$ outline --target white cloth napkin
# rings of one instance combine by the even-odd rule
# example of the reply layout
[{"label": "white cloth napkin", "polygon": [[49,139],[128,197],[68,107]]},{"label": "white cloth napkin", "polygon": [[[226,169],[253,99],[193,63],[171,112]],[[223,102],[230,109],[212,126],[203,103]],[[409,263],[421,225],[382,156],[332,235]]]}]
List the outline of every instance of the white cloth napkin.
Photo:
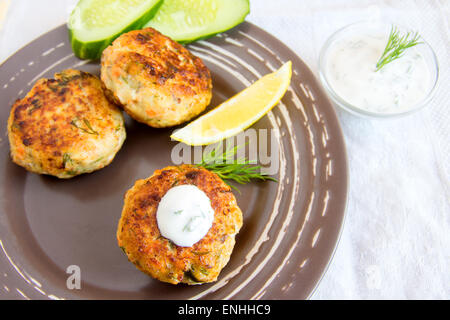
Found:
[{"label": "white cloth napkin", "polygon": [[[436,51],[440,66],[440,86],[433,101],[424,109],[410,116],[393,120],[378,120],[364,119],[338,110],[347,145],[350,174],[350,186],[347,215],[340,242],[329,268],[311,299],[450,299],[450,84],[450,57],[449,24],[450,0],[413,1],[409,0],[323,0],[310,1],[292,0],[251,0],[251,14],[246,19],[276,36],[298,54],[317,75],[317,59],[321,46],[329,35],[337,29],[352,22],[375,17],[383,17],[418,30]],[[65,22],[77,0],[12,0],[0,31],[0,61],[4,60],[18,49],[43,33]]]},{"label": "white cloth napkin", "polygon": [[350,171],[350,191],[346,221],[339,245],[329,269],[313,295],[312,299],[450,299],[450,144],[449,27],[448,22],[450,1],[377,1],[373,0],[345,1],[341,0],[299,1],[260,1],[252,1],[252,12],[248,19],[276,36],[296,52],[317,75],[318,71],[317,62],[320,49],[329,35],[339,28],[353,22],[379,17],[388,19],[419,31],[435,50],[440,64],[440,86],[433,101],[424,109],[417,113],[403,118],[392,120],[363,119],[339,110],[339,116],[346,140]]}]

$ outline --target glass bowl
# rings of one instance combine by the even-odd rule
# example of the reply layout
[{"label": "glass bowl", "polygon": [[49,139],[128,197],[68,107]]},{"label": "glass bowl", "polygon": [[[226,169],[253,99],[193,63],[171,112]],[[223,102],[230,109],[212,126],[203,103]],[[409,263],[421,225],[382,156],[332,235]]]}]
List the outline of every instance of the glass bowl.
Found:
[{"label": "glass bowl", "polygon": [[368,110],[362,106],[353,104],[348,101],[334,89],[328,71],[328,60],[330,57],[330,51],[339,41],[347,39],[354,35],[375,36],[388,36],[393,25],[399,29],[401,34],[405,34],[409,29],[384,21],[378,21],[376,22],[360,22],[354,23],[340,29],[330,36],[323,46],[320,53],[319,60],[319,72],[320,80],[322,84],[334,103],[340,107],[352,113],[363,116],[382,118],[388,118],[401,116],[409,114],[422,108],[431,100],[435,92],[438,83],[439,73],[438,61],[434,52],[430,45],[422,38],[420,38],[420,43],[413,48],[423,56],[429,72],[430,79],[429,83],[426,87],[426,93],[423,98],[411,105],[404,106],[398,110],[380,111]]}]

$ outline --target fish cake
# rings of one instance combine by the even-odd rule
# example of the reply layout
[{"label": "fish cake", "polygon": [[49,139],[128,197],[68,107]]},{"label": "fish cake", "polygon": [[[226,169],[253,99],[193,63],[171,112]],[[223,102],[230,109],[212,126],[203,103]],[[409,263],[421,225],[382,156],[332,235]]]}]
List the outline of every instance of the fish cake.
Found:
[{"label": "fish cake", "polygon": [[151,28],[128,32],[116,39],[113,44],[104,50],[101,60],[101,78],[109,92],[109,97],[114,101],[121,104],[126,112],[136,120],[153,127],[166,127],[178,125],[191,119],[201,113],[211,101],[212,93],[212,82],[210,72],[201,59],[193,55],[183,46]]},{"label": "fish cake", "polygon": [[[126,193],[122,215],[119,222],[117,232],[118,243],[129,259],[141,271],[161,281],[176,284],[180,283],[193,284],[198,284],[216,281],[219,274],[230,258],[235,242],[235,237],[242,225],[242,213],[229,186],[214,173],[203,168],[189,165],[171,166],[156,171],[150,178],[136,181],[135,185]],[[212,226],[203,238],[190,247],[178,246],[168,239],[162,236],[158,228],[156,214],[160,200],[172,187],[181,185],[194,185],[206,194],[210,200],[214,214],[214,218]]]},{"label": "fish cake", "polygon": [[54,79],[39,79],[29,93],[22,99],[16,101],[12,107],[8,121],[8,135],[10,146],[10,152],[13,162],[32,172],[51,175],[61,178],[70,178],[80,174],[91,172],[103,168],[111,162],[121,147],[126,137],[123,115],[119,108],[111,103],[106,97],[103,90],[101,81],[96,77],[88,73],[76,70],[65,70],[54,75]]}]

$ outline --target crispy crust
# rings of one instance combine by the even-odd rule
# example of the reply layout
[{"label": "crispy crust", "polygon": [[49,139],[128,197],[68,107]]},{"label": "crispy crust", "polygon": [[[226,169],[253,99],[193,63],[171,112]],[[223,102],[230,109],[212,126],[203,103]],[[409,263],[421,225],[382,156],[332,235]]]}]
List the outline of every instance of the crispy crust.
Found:
[{"label": "crispy crust", "polygon": [[94,171],[103,167],[110,163],[121,146],[126,137],[123,117],[119,109],[108,101],[103,93],[101,81],[91,74],[76,70],[66,70],[60,73],[55,74],[55,79],[42,79],[38,80],[26,97],[15,102],[12,107],[8,121],[8,134],[11,150],[11,157],[14,162],[32,172],[54,175],[60,178],[69,178],[82,173]]},{"label": "crispy crust", "polygon": [[154,127],[162,127],[173,126],[189,120],[202,112],[211,101],[212,93],[212,84],[210,72],[200,59],[192,54],[181,45],[151,28],[147,28],[142,30],[132,31],[122,35],[114,41],[112,45],[104,50],[101,61],[101,78],[114,102],[120,102],[126,112],[136,120]]},{"label": "crispy crust", "polygon": [[[174,284],[180,283],[195,284],[216,281],[221,270],[228,262],[235,243],[235,237],[242,225],[242,213],[229,186],[222,181],[216,174],[202,168],[187,165],[177,166],[171,166],[158,170],[149,178],[136,181],[135,185],[126,193],[122,214],[118,227],[117,234],[118,244],[127,255],[128,259],[135,264],[138,269],[159,280]],[[171,187],[183,184],[193,184],[206,193],[210,200],[215,213],[213,225],[205,237],[191,247],[181,247],[174,244],[160,234],[157,224],[156,215],[157,208],[160,200]]]}]

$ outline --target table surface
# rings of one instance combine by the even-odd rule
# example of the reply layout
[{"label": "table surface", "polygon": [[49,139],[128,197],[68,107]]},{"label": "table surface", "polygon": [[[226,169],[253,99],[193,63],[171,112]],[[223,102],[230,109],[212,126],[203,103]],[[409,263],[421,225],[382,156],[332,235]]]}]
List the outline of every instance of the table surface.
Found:
[{"label": "table surface", "polygon": [[[402,118],[387,120],[361,118],[337,109],[347,145],[350,174],[350,187],[346,219],[338,247],[326,273],[310,299],[450,299],[450,162],[450,39],[449,35],[450,1],[446,0],[413,1],[407,0],[392,1],[386,0],[320,0],[316,1],[284,0],[275,1],[263,0],[252,0],[248,20],[276,36],[298,54],[309,66],[317,76],[318,70],[317,59],[321,46],[329,35],[339,28],[353,22],[376,17],[386,18],[418,30],[436,52],[439,61],[440,73],[439,86],[434,98],[427,107],[416,113]],[[0,63],[33,39],[65,22],[77,0],[0,0]]]}]

